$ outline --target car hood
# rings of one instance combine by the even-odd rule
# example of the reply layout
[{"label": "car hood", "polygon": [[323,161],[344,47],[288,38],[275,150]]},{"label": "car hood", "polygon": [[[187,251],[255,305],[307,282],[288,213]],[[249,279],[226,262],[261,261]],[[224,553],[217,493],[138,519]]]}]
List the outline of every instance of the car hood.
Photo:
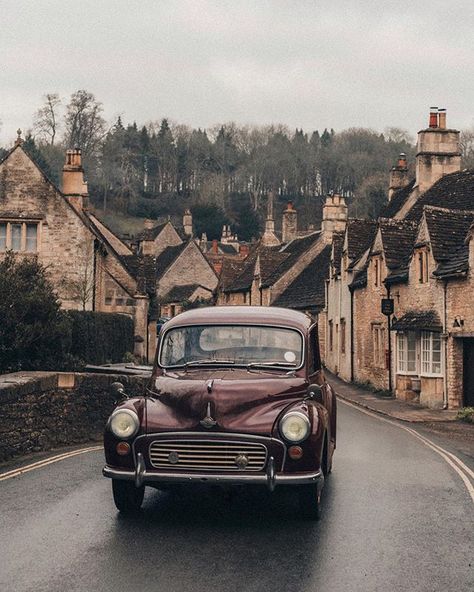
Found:
[{"label": "car hood", "polygon": [[[249,371],[237,369],[227,370],[217,370],[178,372],[157,377],[153,386],[154,396],[147,399],[147,422],[146,429],[148,433],[173,430],[211,431],[225,431],[266,435],[271,435],[274,424],[280,413],[290,404],[301,399],[306,391],[307,383],[304,378],[279,372]],[[206,429],[200,422],[209,414],[217,424],[210,429]]]}]

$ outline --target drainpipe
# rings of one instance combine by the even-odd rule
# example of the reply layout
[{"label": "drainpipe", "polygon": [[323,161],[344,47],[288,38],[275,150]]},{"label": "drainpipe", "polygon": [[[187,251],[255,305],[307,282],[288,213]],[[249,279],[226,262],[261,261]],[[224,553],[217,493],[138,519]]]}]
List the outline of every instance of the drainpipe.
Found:
[{"label": "drainpipe", "polygon": [[[392,392],[392,358],[391,335],[391,315],[387,315],[388,335],[388,373],[389,391]],[[387,298],[390,299],[390,285],[387,288]]]},{"label": "drainpipe", "polygon": [[355,381],[354,380],[354,292],[351,288],[350,291],[350,351],[350,372],[351,382]]},{"label": "drainpipe", "polygon": [[448,407],[448,381],[447,377],[448,367],[447,353],[448,343],[447,311],[447,293],[448,283],[445,279],[443,286],[443,326],[444,342],[445,346],[444,349],[444,373],[443,406],[443,410],[446,410]]}]

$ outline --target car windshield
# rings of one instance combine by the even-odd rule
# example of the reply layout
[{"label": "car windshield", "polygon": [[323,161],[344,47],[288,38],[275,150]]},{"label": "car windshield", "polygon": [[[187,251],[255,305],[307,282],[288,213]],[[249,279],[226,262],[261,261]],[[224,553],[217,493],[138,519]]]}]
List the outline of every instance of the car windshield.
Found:
[{"label": "car windshield", "polygon": [[261,365],[265,367],[282,367],[290,369],[298,367],[302,364],[303,348],[303,340],[301,335],[297,330],[267,326],[219,325],[211,325],[181,327],[169,330],[164,334],[159,360],[160,366],[167,368],[177,366],[220,366],[233,365],[257,367]]}]

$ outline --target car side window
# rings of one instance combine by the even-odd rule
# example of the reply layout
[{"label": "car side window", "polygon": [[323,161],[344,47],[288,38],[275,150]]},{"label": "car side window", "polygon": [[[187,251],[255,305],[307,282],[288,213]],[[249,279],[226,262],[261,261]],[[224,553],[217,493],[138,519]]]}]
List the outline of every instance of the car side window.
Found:
[{"label": "car side window", "polygon": [[308,373],[311,375],[318,371],[320,369],[320,365],[319,344],[318,340],[317,327],[315,327],[310,331],[309,338],[308,361]]}]

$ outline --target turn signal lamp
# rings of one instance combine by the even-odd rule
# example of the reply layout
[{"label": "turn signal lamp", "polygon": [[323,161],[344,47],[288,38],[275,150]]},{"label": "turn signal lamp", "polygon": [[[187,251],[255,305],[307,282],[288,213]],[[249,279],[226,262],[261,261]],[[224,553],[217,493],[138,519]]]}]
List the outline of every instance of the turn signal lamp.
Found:
[{"label": "turn signal lamp", "polygon": [[303,449],[299,446],[290,446],[288,449],[288,453],[289,457],[293,460],[300,460],[303,456]]},{"label": "turn signal lamp", "polygon": [[116,451],[118,455],[123,456],[129,454],[131,449],[129,444],[126,442],[119,442],[116,447]]}]

